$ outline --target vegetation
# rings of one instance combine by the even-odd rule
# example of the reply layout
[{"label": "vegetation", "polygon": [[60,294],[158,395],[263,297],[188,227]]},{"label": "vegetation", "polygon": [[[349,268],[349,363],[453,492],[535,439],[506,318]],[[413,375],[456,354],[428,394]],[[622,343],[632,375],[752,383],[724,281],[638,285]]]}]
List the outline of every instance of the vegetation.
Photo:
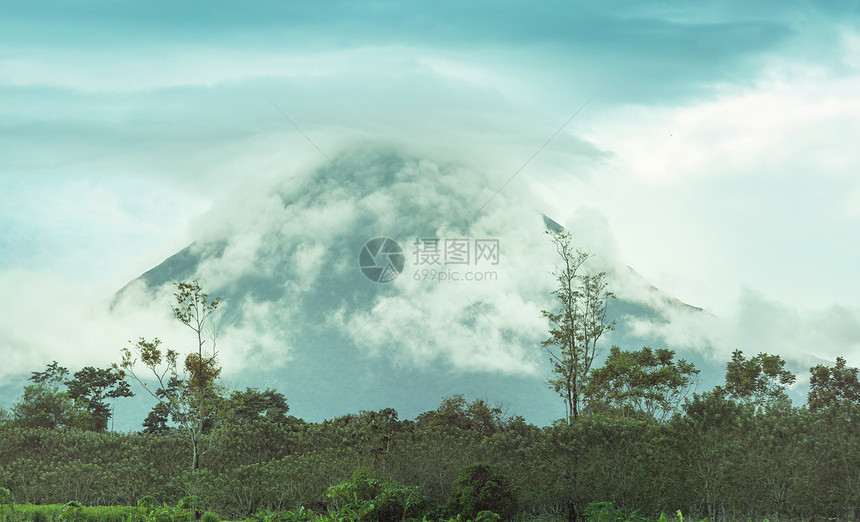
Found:
[{"label": "vegetation", "polygon": [[758,407],[788,400],[784,389],[795,382],[796,377],[785,369],[785,361],[777,355],[761,353],[747,360],[741,350],[735,350],[727,367],[725,386],[718,387],[715,391],[733,398],[739,402],[752,404]]},{"label": "vegetation", "polygon": [[682,359],[677,362],[673,361],[674,351],[666,349],[651,350],[648,346],[638,351],[623,351],[614,345],[602,368],[592,369],[584,394],[592,411],[600,411],[601,407],[623,416],[639,414],[662,422],[672,415],[689,395],[697,382],[696,376],[699,372],[692,364]]},{"label": "vegetation", "polygon": [[[197,281],[189,283],[177,283],[176,302],[172,309],[175,318],[194,332],[196,339],[196,350],[185,357],[183,370],[178,369],[179,353],[172,349],[162,349],[160,340],[156,338],[150,341],[142,337],[130,348],[122,349],[122,361],[115,369],[131,376],[159,403],[147,419],[146,426],[150,431],[158,431],[166,426],[168,415],[170,419],[181,427],[192,449],[191,460],[191,470],[196,472],[200,467],[200,460],[202,456],[212,450],[223,415],[222,403],[220,395],[222,391],[216,383],[221,371],[218,365],[214,330],[208,327],[207,321],[216,310],[222,298],[210,300]],[[138,361],[148,370],[157,382],[154,390],[135,372]],[[204,344],[211,339],[211,352],[204,352]]]},{"label": "vegetation", "polygon": [[506,520],[513,518],[517,511],[517,502],[508,478],[499,468],[485,463],[476,463],[464,467],[459,473],[453,487],[452,494],[448,509],[450,513],[470,518],[476,518],[480,512],[495,512],[502,518]]},{"label": "vegetation", "polygon": [[614,323],[607,319],[608,301],[615,297],[607,288],[606,272],[592,274],[586,273],[586,263],[592,257],[590,253],[575,249],[569,231],[550,233],[560,261],[554,273],[558,286],[552,293],[559,302],[558,312],[542,310],[542,315],[548,319],[552,325],[549,338],[541,344],[549,356],[554,376],[547,382],[564,400],[568,420],[579,415],[582,390],[586,385],[590,370],[597,353],[597,344],[604,333],[614,329]]},{"label": "vegetation", "polygon": [[[244,519],[261,522],[300,520],[601,520],[684,520],[682,513],[711,520],[762,519],[856,519],[860,513],[860,393],[858,370],[839,358],[834,366],[815,365],[807,405],[797,408],[786,399],[785,390],[795,379],[779,356],[761,353],[751,358],[736,350],[726,368],[725,383],[709,392],[689,396],[699,370],[667,349],[611,350],[603,366],[593,367],[598,338],[610,327],[603,314],[610,296],[601,275],[571,277],[570,267],[582,267],[580,253],[560,273],[561,313],[547,314],[554,326],[546,345],[555,349],[556,384],[571,414],[548,427],[537,427],[479,398],[470,402],[462,394],[443,398],[438,408],[402,421],[395,410],[363,411],[313,424],[290,416],[286,397],[274,389],[228,390],[219,384],[220,368],[208,321],[221,301],[209,299],[196,282],[178,284],[174,317],[195,332],[196,344],[180,365],[180,353],[144,339],[122,352],[122,361],[110,369],[84,368],[73,375],[54,361],[33,375],[11,412],[0,412],[0,520],[137,522],[190,520],[200,515],[209,522]],[[131,395],[124,378],[134,379],[158,401],[139,432],[121,433],[106,431],[111,412],[106,401]],[[570,253],[569,241],[557,238],[560,254]],[[135,373],[141,364],[150,380]]]},{"label": "vegetation", "polygon": [[292,417],[280,422],[265,418],[225,425],[221,443],[195,474],[186,466],[191,452],[185,435],[176,427],[164,433],[99,433],[72,427],[53,429],[4,425],[0,430],[0,481],[20,504],[61,504],[73,499],[85,505],[137,505],[137,500],[148,495],[173,506],[186,496],[198,496],[199,508],[232,520],[263,511],[282,512],[304,509],[317,515],[350,510],[367,515],[442,517],[441,505],[465,511],[468,498],[480,498],[483,488],[458,477],[473,464],[483,462],[507,477],[507,489],[518,502],[517,514],[548,517],[584,516],[589,503],[610,502],[621,512],[653,519],[677,511],[714,520],[754,517],[855,519],[860,505],[860,405],[851,401],[813,410],[782,404],[761,410],[714,393],[694,395],[674,417],[664,422],[613,412],[580,414],[576,421],[539,428],[515,418],[496,417],[490,425],[473,422],[487,406],[476,400],[452,416],[428,415],[434,422],[401,421],[385,411],[363,412],[318,423],[306,423]]}]

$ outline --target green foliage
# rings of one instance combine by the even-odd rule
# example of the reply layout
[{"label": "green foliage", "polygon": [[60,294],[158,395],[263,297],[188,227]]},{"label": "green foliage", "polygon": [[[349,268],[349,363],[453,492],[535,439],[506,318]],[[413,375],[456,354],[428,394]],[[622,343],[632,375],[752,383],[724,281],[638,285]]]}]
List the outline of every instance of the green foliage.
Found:
[{"label": "green foliage", "polygon": [[[417,422],[399,420],[394,410],[362,412],[318,423],[306,423],[290,418],[278,423],[265,414],[242,423],[228,423],[208,465],[196,472],[186,469],[191,450],[180,430],[169,430],[157,436],[146,433],[100,433],[72,428],[53,429],[6,426],[0,428],[0,485],[13,492],[19,504],[0,508],[0,520],[58,522],[64,503],[73,498],[85,505],[133,504],[144,495],[152,495],[141,507],[83,507],[87,520],[118,522],[188,520],[196,512],[211,511],[233,521],[255,513],[277,514],[278,520],[363,520],[440,519],[462,468],[474,462],[487,462],[503,473],[526,519],[554,520],[583,515],[591,502],[612,501],[612,509],[638,522],[646,522],[679,508],[692,519],[706,516],[713,520],[779,519],[855,519],[860,507],[860,405],[846,399],[816,410],[775,405],[764,409],[717,393],[695,394],[667,424],[614,415],[582,414],[571,425],[564,420],[545,428],[505,420],[491,429],[478,429],[481,410],[493,411],[482,400],[471,405],[455,396],[439,406],[440,415],[425,415]],[[477,511],[460,517],[460,521],[492,516]],[[676,515],[663,515],[662,520],[678,520]],[[349,473],[363,464],[367,469]]]},{"label": "green foliage", "polygon": [[550,233],[560,261],[554,273],[558,287],[551,294],[558,299],[558,308],[555,312],[543,310],[541,315],[550,321],[549,337],[541,344],[549,356],[554,376],[547,381],[550,387],[564,399],[567,417],[578,415],[581,395],[597,351],[597,343],[604,334],[614,329],[614,322],[607,319],[608,302],[616,296],[608,290],[606,273],[585,274],[585,265],[591,257],[590,253],[574,249],[570,232],[563,231]]},{"label": "green foliage", "polygon": [[246,519],[249,522],[280,522],[286,519],[281,512],[274,511],[264,510],[259,512],[252,515]]},{"label": "green foliage", "polygon": [[[646,518],[633,514],[628,517],[624,512],[614,506],[612,502],[592,502],[584,510],[583,516],[587,522],[668,522],[674,519],[668,519],[664,512],[660,514],[656,521],[652,521]],[[677,522],[683,522],[686,520],[679,509],[676,513]],[[697,522],[707,522],[706,518]]]},{"label": "green foliage", "polygon": [[202,522],[221,522],[222,518],[215,513],[206,511],[201,517],[200,520]]},{"label": "green foliage", "polygon": [[125,522],[133,512],[135,508],[128,506],[89,506],[83,508],[82,513],[87,522]]},{"label": "green foliage", "polygon": [[587,522],[625,522],[629,519],[623,512],[615,507],[612,502],[595,502],[588,504],[582,514]]},{"label": "green foliage", "polygon": [[61,508],[61,512],[59,518],[64,521],[73,522],[80,522],[86,519],[83,513],[84,505],[77,501],[69,501]]},{"label": "green foliage", "polygon": [[92,422],[91,416],[84,405],[75,401],[67,391],[60,390],[64,376],[68,374],[68,370],[54,361],[46,366],[45,372],[32,372],[30,379],[34,384],[25,386],[22,396],[12,409],[12,425],[22,427],[39,427],[48,429],[69,428],[87,428],[91,426]]},{"label": "green foliage", "polygon": [[27,379],[37,384],[58,384],[62,382],[64,378],[69,372],[67,368],[60,366],[57,361],[53,361],[46,366],[46,370],[43,372],[31,372],[31,376]]},{"label": "green foliage", "polygon": [[[197,281],[177,283],[176,304],[173,308],[174,317],[196,334],[196,350],[188,354],[181,369],[179,365],[179,353],[172,349],[162,349],[160,340],[156,338],[150,341],[142,337],[134,344],[121,350],[121,362],[114,366],[116,370],[135,379],[163,407],[147,417],[146,426],[150,432],[161,431],[166,422],[167,415],[181,427],[181,431],[190,444],[192,452],[191,469],[196,472],[201,466],[201,458],[213,448],[217,432],[223,421],[224,411],[222,395],[224,389],[215,383],[221,371],[217,361],[214,335],[207,321],[216,310],[221,298],[210,300]],[[137,363],[142,363],[156,381],[156,387],[152,390],[135,371]],[[211,340],[211,351],[207,353],[203,348],[207,340]]]},{"label": "green foliage", "polygon": [[653,350],[647,346],[638,351],[623,351],[614,345],[602,368],[593,369],[590,373],[589,381],[584,393],[589,402],[594,401],[610,405],[611,411],[626,416],[639,412],[658,421],[664,421],[674,413],[690,392],[696,383],[696,377],[699,372],[692,364],[683,359],[673,361],[674,351],[666,349]]},{"label": "green foliage", "polygon": [[11,522],[51,522],[60,521],[60,515],[64,506],[59,504],[49,505],[43,505],[21,504],[12,506],[15,511],[8,511],[0,510],[0,520]]},{"label": "green foliage", "polygon": [[454,484],[448,508],[451,514],[472,518],[482,511],[488,510],[497,513],[505,520],[511,519],[517,511],[517,501],[508,477],[497,468],[486,463],[475,463],[461,469]]},{"label": "green foliage", "polygon": [[429,500],[414,487],[404,486],[397,482],[386,479],[380,472],[365,468],[359,468],[353,474],[352,478],[328,489],[327,496],[333,500],[338,509],[334,513],[339,517],[346,516],[348,520],[404,520],[424,514],[429,506]]},{"label": "green foliage", "polygon": [[837,357],[835,365],[831,368],[824,365],[816,365],[810,369],[810,390],[808,394],[808,406],[810,410],[816,410],[846,402],[860,403],[860,380],[858,380],[858,368],[847,367],[845,358]]},{"label": "green foliage", "polygon": [[71,502],[66,504],[50,504],[44,505],[22,504],[13,506],[15,512],[9,511],[4,514],[0,509],[0,521],[17,522],[57,522],[71,520],[78,520],[90,522],[127,522],[137,509],[129,506],[93,506],[89,507],[81,506],[77,503]]},{"label": "green foliage", "polygon": [[[474,431],[482,435],[490,435],[506,428],[515,419],[507,419],[501,407],[492,407],[483,399],[476,399],[470,404],[462,394],[456,394],[448,397],[444,397],[438,409],[419,414],[416,420],[417,427],[421,429],[442,429],[453,428]],[[393,411],[393,418],[395,422],[398,414]]]},{"label": "green foliage", "polygon": [[145,496],[138,500],[136,510],[128,515],[126,522],[190,522],[194,516],[192,509],[197,503],[197,499],[190,497],[183,498],[175,507],[165,503],[159,503],[153,496]]},{"label": "green foliage", "polygon": [[290,510],[283,512],[283,520],[287,522],[305,522],[317,520],[316,514],[312,511],[302,506],[295,510]]},{"label": "green foliage", "polygon": [[720,393],[741,402],[753,404],[758,407],[788,400],[784,390],[788,386],[794,383],[797,378],[791,372],[785,369],[785,362],[780,356],[761,353],[747,360],[740,349],[732,353],[732,359],[727,365],[725,386],[716,388],[715,393]]},{"label": "green foliage", "polygon": [[166,433],[169,429],[170,413],[170,409],[169,405],[163,402],[158,402],[148,414],[143,423],[144,431],[148,433],[159,434]]},{"label": "green foliage", "polygon": [[10,506],[14,504],[14,498],[10,490],[4,487],[0,487],[0,506]]},{"label": "green foliage", "polygon": [[231,422],[241,425],[256,421],[264,420],[276,423],[287,423],[286,415],[289,410],[285,396],[272,388],[268,388],[262,392],[255,388],[246,388],[245,392],[237,390],[232,392],[226,406],[226,410]]},{"label": "green foliage", "polygon": [[115,368],[101,369],[87,366],[75,373],[73,378],[64,382],[68,389],[69,396],[78,404],[84,407],[90,413],[91,427],[94,431],[106,431],[111,415],[111,411],[106,399],[134,396],[129,385],[124,379],[124,374]]}]

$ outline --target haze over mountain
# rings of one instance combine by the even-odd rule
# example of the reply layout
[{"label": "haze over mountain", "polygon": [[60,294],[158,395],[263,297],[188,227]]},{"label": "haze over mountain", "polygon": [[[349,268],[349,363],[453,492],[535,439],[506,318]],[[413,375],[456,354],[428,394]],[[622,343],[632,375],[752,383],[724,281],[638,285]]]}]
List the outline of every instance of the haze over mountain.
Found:
[{"label": "haze over mountain", "polygon": [[[538,311],[548,305],[554,251],[544,236],[544,214],[573,231],[578,243],[598,254],[594,265],[612,272],[619,330],[604,344],[668,346],[718,376],[732,351],[780,353],[800,373],[795,398],[801,398],[808,365],[844,356],[850,366],[860,366],[860,276],[860,158],[855,151],[860,125],[860,18],[853,4],[817,1],[743,2],[487,2],[261,3],[218,6],[201,1],[124,4],[95,0],[85,6],[50,0],[8,6],[0,24],[0,209],[0,407],[11,407],[29,376],[54,359],[70,368],[110,365],[129,339],[158,336],[177,349],[188,349],[188,332],[169,317],[170,280],[196,276],[212,294],[225,296],[219,339],[226,377],[235,386],[275,384],[287,394],[296,413],[312,417],[403,402],[404,416],[437,404],[441,392],[525,397],[511,409],[537,421],[561,416],[561,404],[542,383],[546,375],[537,346],[547,333]],[[500,257],[495,280],[428,283],[414,280],[413,241],[423,235],[499,240]],[[365,240],[389,235],[403,245],[407,270],[387,286],[370,283],[358,271],[358,253]],[[411,405],[394,384],[380,392],[378,376],[393,372],[427,399]],[[138,429],[140,412],[118,417],[117,427]],[[153,267],[159,268],[133,283],[115,300],[117,290]],[[333,368],[341,382],[318,380]],[[705,309],[700,314],[671,298]]]},{"label": "haze over mountain", "polygon": [[[550,370],[539,343],[547,337],[548,324],[540,315],[541,309],[556,309],[552,296],[555,250],[544,232],[561,226],[528,205],[499,193],[478,173],[454,164],[439,164],[399,152],[393,146],[354,149],[304,174],[277,184],[271,192],[237,202],[242,212],[124,287],[113,302],[115,310],[168,299],[176,281],[197,279],[211,295],[225,297],[218,315],[218,347],[226,370],[248,384],[276,387],[287,395],[295,415],[314,420],[355,411],[393,406],[407,417],[435,407],[442,396],[457,393],[503,402],[530,421],[545,424],[563,415],[562,403],[545,384]],[[628,349],[665,346],[658,337],[641,333],[642,325],[661,325],[678,316],[713,316],[661,293],[624,265],[595,251],[590,270],[611,272],[611,288],[619,297],[610,303],[610,314],[618,326],[602,343],[604,353],[613,343]],[[389,284],[370,281],[360,270],[358,256],[363,244],[376,237],[389,237],[401,244],[406,258],[402,274]],[[720,382],[722,363],[688,346],[670,346],[705,369],[703,381],[709,385]],[[445,240],[464,240],[470,252],[465,264],[445,263]],[[417,255],[428,239],[438,239],[442,264],[434,265]],[[475,244],[498,241],[498,259],[476,259]],[[431,280],[429,269],[445,274],[446,280]],[[587,230],[582,237],[596,236],[606,231]]]}]

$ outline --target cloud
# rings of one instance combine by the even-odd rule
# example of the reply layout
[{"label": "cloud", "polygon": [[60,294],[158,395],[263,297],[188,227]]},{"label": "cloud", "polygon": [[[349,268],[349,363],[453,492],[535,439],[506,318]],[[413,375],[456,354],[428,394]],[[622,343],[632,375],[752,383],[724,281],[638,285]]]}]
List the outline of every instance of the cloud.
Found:
[{"label": "cloud", "polygon": [[[239,305],[242,322],[228,324],[217,329],[217,344],[228,348],[218,350],[218,360],[224,370],[224,376],[229,379],[241,378],[243,373],[254,370],[261,365],[281,366],[292,361],[295,347],[290,344],[289,330],[295,319],[296,306],[291,307],[285,302],[256,302],[246,298]],[[213,321],[217,325],[219,318],[213,316]],[[224,306],[236,306],[228,304]]]},{"label": "cloud", "polygon": [[[625,2],[528,6],[446,3],[425,6],[267,3],[215,11],[198,3],[117,5],[96,2],[83,12],[58,2],[50,9],[16,5],[0,23],[0,96],[9,101],[0,110],[0,289],[18,306],[0,316],[0,339],[10,354],[4,372],[29,372],[61,346],[75,346],[81,361],[108,361],[129,336],[158,334],[180,347],[185,340],[165,310],[169,292],[146,304],[148,288],[133,287],[112,314],[103,303],[114,290],[195,240],[192,252],[212,254],[191,274],[215,290],[249,289],[224,308],[223,342],[240,348],[224,356],[244,372],[282,352],[293,358],[304,341],[284,324],[329,324],[364,352],[415,365],[442,361],[457,368],[529,374],[532,343],[547,331],[539,315],[551,285],[551,248],[539,232],[541,212],[568,226],[580,243],[598,253],[595,264],[616,274],[620,296],[666,310],[671,323],[641,321],[639,332],[722,353],[744,340],[793,356],[854,350],[857,237],[858,193],[853,137],[858,133],[857,11],[825,3]],[[395,291],[370,292],[354,266],[361,242],[386,233],[409,245],[417,236],[499,238],[503,256],[496,281],[425,284],[402,274]],[[715,312],[721,319],[683,312],[625,269],[629,264],[668,294]],[[586,108],[548,143],[564,122],[589,99]],[[760,289],[761,296],[739,290],[744,283]]]},{"label": "cloud", "polygon": [[0,369],[0,377],[8,378],[38,369],[54,360],[74,371],[85,365],[107,366],[119,361],[121,348],[140,337],[159,337],[176,347],[188,343],[186,332],[171,323],[169,316],[170,310],[164,295],[147,294],[143,300],[130,295],[126,306],[112,313],[108,312],[104,287],[96,288],[84,283],[75,283],[48,272],[29,270],[13,270],[0,273],[0,285],[7,305],[0,317],[0,346],[4,347],[4,363]]},{"label": "cloud", "polygon": [[753,285],[773,299],[815,308],[853,303],[860,281],[847,261],[857,257],[856,195],[860,188],[853,173],[859,167],[851,138],[858,133],[858,71],[854,68],[831,65],[850,54],[851,31],[843,31],[829,61],[816,62],[775,57],[745,83],[722,85],[715,96],[691,103],[618,105],[578,128],[579,134],[596,148],[612,154],[589,162],[575,157],[548,168],[541,162],[536,186],[558,219],[572,221],[580,205],[595,208],[607,218],[619,256],[665,292],[724,316],[734,308],[742,285]]},{"label": "cloud", "polygon": [[729,316],[717,318],[713,315],[675,308],[664,307],[665,321],[654,322],[642,319],[632,319],[631,323],[637,335],[662,339],[669,346],[688,346],[699,350],[716,361],[727,361],[732,351],[740,349],[748,354],[767,353],[777,354],[806,371],[811,363],[817,364],[823,360],[832,361],[841,356],[855,366],[860,365],[860,309],[841,306],[833,306],[823,309],[800,308],[775,301],[748,287],[742,294],[737,304],[736,311]]},{"label": "cloud", "polygon": [[[552,249],[543,233],[543,219],[535,209],[492,189],[501,185],[497,175],[404,155],[395,147],[354,148],[321,165],[311,162],[285,186],[274,185],[270,191],[246,191],[212,208],[198,223],[207,242],[221,244],[216,250],[203,244],[191,250],[206,254],[190,275],[215,292],[228,292],[242,303],[236,309],[226,310],[225,320],[238,330],[228,335],[236,342],[252,342],[254,347],[239,350],[245,368],[280,359],[279,353],[325,321],[342,332],[359,349],[406,365],[419,367],[440,360],[458,370],[534,373],[534,338],[547,327],[540,315],[551,282],[551,265],[540,262]],[[407,258],[405,270],[389,288],[376,288],[361,276],[357,264],[358,249],[364,241],[389,234],[402,244]],[[469,265],[425,266],[416,261],[413,250],[421,238],[466,239],[470,253]],[[500,255],[496,265],[474,259],[475,240],[498,240]],[[445,280],[432,279],[431,273],[445,275]]]}]

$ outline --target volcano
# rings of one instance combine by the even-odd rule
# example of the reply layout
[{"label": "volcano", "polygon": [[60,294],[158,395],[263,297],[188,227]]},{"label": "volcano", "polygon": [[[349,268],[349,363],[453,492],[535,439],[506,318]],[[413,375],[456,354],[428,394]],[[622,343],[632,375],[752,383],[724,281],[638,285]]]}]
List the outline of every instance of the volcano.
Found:
[{"label": "volcano", "polygon": [[[458,393],[500,404],[531,422],[544,425],[564,416],[563,403],[546,384],[551,369],[540,347],[549,327],[540,310],[556,307],[551,295],[556,252],[545,232],[561,230],[562,225],[500,190],[492,180],[462,166],[438,163],[382,148],[342,154],[331,161],[253,195],[238,195],[203,237],[129,283],[114,298],[113,307],[125,306],[134,299],[156,299],[171,292],[176,281],[198,280],[209,294],[224,298],[217,316],[219,352],[235,386],[275,387],[287,396],[293,415],[315,421],[347,413],[393,407],[405,418],[436,407],[442,397]],[[602,342],[604,354],[613,343],[629,350],[661,344],[638,333],[636,322],[667,322],[671,314],[708,314],[664,294],[630,268],[596,253],[591,270],[606,271],[617,298],[610,302],[609,314],[617,326]],[[683,346],[669,346],[703,370],[703,385],[719,382],[724,367]]]}]

